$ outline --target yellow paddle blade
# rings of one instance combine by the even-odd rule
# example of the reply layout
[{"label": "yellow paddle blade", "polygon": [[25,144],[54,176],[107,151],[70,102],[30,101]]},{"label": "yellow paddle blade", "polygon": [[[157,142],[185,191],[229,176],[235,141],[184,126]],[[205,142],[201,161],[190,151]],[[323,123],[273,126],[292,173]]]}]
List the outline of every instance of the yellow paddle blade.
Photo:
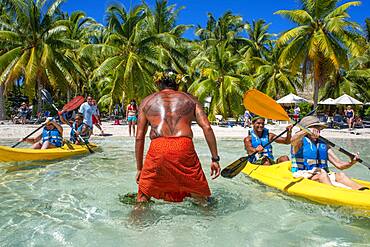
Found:
[{"label": "yellow paddle blade", "polygon": [[244,96],[243,102],[246,109],[255,114],[261,116],[265,118],[276,120],[282,120],[289,121],[290,119],[288,115],[281,105],[280,105],[274,100],[270,97],[263,93],[255,89],[251,89],[246,92]]}]

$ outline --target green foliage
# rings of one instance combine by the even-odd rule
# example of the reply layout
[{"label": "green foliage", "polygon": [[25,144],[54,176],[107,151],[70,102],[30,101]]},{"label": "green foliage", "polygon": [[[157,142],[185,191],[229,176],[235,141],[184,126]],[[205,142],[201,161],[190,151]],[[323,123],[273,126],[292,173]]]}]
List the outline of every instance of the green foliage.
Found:
[{"label": "green foliage", "polygon": [[310,112],[312,111],[312,105],[310,103],[304,102],[299,103],[298,105],[300,109],[300,114],[301,116],[305,116]]},{"label": "green foliage", "polygon": [[370,117],[370,107],[368,107],[364,114],[366,117]]}]

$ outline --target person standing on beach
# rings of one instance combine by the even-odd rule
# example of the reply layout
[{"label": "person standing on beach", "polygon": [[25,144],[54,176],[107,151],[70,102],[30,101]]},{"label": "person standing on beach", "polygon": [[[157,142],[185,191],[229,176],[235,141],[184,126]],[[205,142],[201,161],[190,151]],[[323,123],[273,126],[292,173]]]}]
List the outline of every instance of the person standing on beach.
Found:
[{"label": "person standing on beach", "polygon": [[[151,197],[173,202],[181,202],[186,197],[192,197],[201,202],[206,202],[211,194],[208,184],[192,141],[193,135],[191,124],[194,119],[202,129],[209,148],[211,153],[211,175],[212,179],[216,179],[220,174],[219,156],[218,155],[216,139],[210,124],[201,104],[192,96],[186,93],[178,91],[178,84],[183,78],[171,70],[166,70],[162,73],[156,73],[155,81],[162,90],[145,98],[139,108],[138,123],[135,148],[137,168],[136,182],[138,183],[138,191],[137,202],[145,202],[149,201]],[[151,143],[143,164],[144,140],[149,125]]]},{"label": "person standing on beach", "polygon": [[86,99],[86,103],[85,101],[80,107],[78,112],[82,114],[83,116],[83,123],[89,128],[89,132],[91,133],[93,128],[93,124],[92,120],[93,110],[92,103],[93,105],[93,98],[90,96],[89,95]]},{"label": "person standing on beach", "polygon": [[96,126],[101,132],[101,135],[104,135],[104,132],[101,125],[100,114],[95,98],[94,100],[93,98],[92,103],[92,107],[93,111],[92,118],[92,124]]},{"label": "person standing on beach", "polygon": [[347,122],[349,129],[350,131],[354,126],[354,120],[355,114],[352,108],[350,107],[352,106],[347,106],[347,109],[344,111]]},{"label": "person standing on beach", "polygon": [[247,109],[244,114],[244,128],[249,127],[250,127],[251,123],[251,115],[249,111]]},{"label": "person standing on beach", "polygon": [[293,118],[295,122],[296,120],[296,123],[299,119],[300,115],[300,108],[297,104],[294,109],[294,113]]},{"label": "person standing on beach", "polygon": [[[135,128],[137,121],[138,108],[135,99],[132,99],[127,107],[126,112],[126,119],[128,123],[129,127],[129,135],[130,137],[133,130],[133,136],[135,136]],[[131,130],[132,128],[132,132]]]},{"label": "person standing on beach", "polygon": [[[255,164],[268,165],[272,165],[276,163],[279,163],[290,160],[288,156],[283,156],[279,157],[275,162],[274,157],[272,151],[272,145],[266,145],[277,136],[273,133],[270,133],[268,129],[265,126],[265,118],[260,116],[256,116],[252,118],[252,130],[250,131],[250,135],[244,138],[244,146],[247,151],[248,155],[258,152],[254,157],[251,157],[250,162]],[[288,131],[286,137],[279,137],[274,141],[281,144],[290,144],[291,135],[292,131],[292,125],[287,127]]]}]

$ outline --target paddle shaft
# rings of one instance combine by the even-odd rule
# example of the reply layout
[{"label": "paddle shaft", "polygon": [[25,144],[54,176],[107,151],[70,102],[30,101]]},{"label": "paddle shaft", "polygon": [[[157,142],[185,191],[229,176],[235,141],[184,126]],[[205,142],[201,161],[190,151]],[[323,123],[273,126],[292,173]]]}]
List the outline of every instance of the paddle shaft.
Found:
[{"label": "paddle shaft", "polygon": [[23,142],[24,141],[23,140],[28,138],[36,132],[45,126],[45,124],[42,124],[42,125],[37,128],[37,129],[33,131],[28,135],[22,139],[22,141],[20,141],[13,145],[12,148],[14,148],[19,145],[19,144]]},{"label": "paddle shaft", "polygon": [[[346,155],[350,158],[352,159],[356,156],[354,154],[337,145],[329,140],[321,136],[319,136],[319,140],[320,140],[325,143],[329,146]],[[313,134],[312,133],[309,129],[304,127],[300,125],[298,125],[298,127],[305,131],[309,134]],[[364,163],[362,159],[360,159],[356,160],[365,166],[370,169],[370,165],[365,163]],[[293,122],[292,119],[291,122]]]},{"label": "paddle shaft", "polygon": [[[46,98],[49,104],[51,104],[56,111],[59,112],[58,108],[55,105],[52,101],[52,99],[46,94],[50,94],[45,90],[48,93],[43,95],[46,97]],[[94,152],[89,146],[87,142],[86,144],[86,141],[80,136],[82,135],[78,135],[78,137],[82,143],[84,143],[89,151],[90,153],[94,153]],[[68,124],[69,127],[73,129],[72,130],[76,133],[76,132],[73,127],[72,125]]]}]

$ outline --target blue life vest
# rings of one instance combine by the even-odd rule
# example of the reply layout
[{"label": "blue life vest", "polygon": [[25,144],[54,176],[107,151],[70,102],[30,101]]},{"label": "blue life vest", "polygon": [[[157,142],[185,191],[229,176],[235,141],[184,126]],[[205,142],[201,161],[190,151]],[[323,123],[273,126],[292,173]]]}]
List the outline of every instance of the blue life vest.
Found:
[{"label": "blue life vest", "polygon": [[[81,125],[76,128],[76,122],[74,122],[72,126],[72,128],[70,134],[70,141],[74,143],[77,141],[80,141],[78,137],[75,134],[75,130],[79,132],[83,140],[87,143],[88,143],[89,136],[88,133],[83,133],[82,131],[84,126],[86,126],[87,129],[88,127],[85,123],[81,123]],[[87,130],[86,132],[88,132]]]},{"label": "blue life vest", "polygon": [[48,141],[52,144],[57,147],[61,147],[63,143],[63,140],[61,135],[58,130],[58,129],[55,128],[51,130],[44,128],[42,134],[42,141],[43,143],[47,141]]},{"label": "blue life vest", "polygon": [[[259,145],[264,146],[269,143],[269,130],[265,128],[264,128],[263,132],[261,137],[260,137],[255,133],[253,129],[252,129],[250,133],[251,137],[251,141],[252,145],[253,148],[257,148]],[[274,160],[274,158],[272,154],[272,145],[270,144],[264,148],[263,152],[256,155],[249,160],[252,163],[256,161],[261,156],[266,156],[271,159]]]},{"label": "blue life vest", "polygon": [[327,144],[319,140],[317,143],[312,142],[307,136],[302,139],[303,143],[301,147],[296,154],[293,154],[293,146],[291,151],[292,161],[292,167],[291,172],[295,172],[299,170],[311,170],[317,167],[326,170],[328,173],[328,166],[327,162],[328,158],[328,149]]}]

